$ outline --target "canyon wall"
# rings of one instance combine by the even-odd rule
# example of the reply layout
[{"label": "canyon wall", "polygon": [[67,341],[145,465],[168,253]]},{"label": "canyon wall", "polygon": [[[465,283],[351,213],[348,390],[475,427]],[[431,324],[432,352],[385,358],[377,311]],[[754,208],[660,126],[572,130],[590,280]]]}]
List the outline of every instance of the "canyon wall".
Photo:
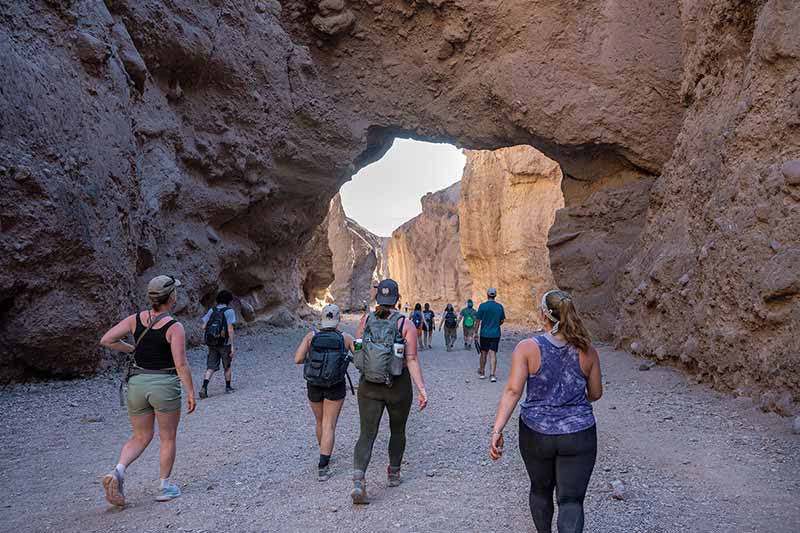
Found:
[{"label": "canyon wall", "polygon": [[388,276],[387,238],[376,236],[345,215],[340,198],[339,194],[333,199],[327,221],[328,244],[332,254],[332,268],[334,280],[328,289],[333,301],[344,311],[361,311],[368,304],[371,289],[375,283]]},{"label": "canyon wall", "polygon": [[[722,388],[763,388],[799,395],[797,322],[798,173],[799,5],[791,0],[537,0],[343,0],[339,2],[244,0],[235,3],[212,0],[0,0],[0,95],[0,245],[0,380],[41,373],[71,375],[98,370],[105,354],[96,344],[105,328],[143,304],[145,281],[157,272],[173,273],[185,281],[178,316],[193,319],[220,286],[229,287],[254,310],[255,319],[290,316],[305,303],[302,257],[339,186],[360,167],[381,156],[396,135],[451,142],[474,150],[529,144],[561,164],[568,193],[571,180],[595,188],[584,210],[566,194],[566,209],[577,208],[551,233],[553,265],[570,265],[573,254],[583,273],[599,269],[589,287],[595,310],[614,286],[605,311],[621,342],[642,353],[678,362]],[[597,226],[603,239],[631,256],[615,264],[593,258],[581,243]],[[608,213],[637,201],[625,219],[645,221],[637,236]],[[555,268],[556,283],[575,288],[581,306],[581,285],[574,272]]]},{"label": "canyon wall", "polygon": [[473,300],[478,304],[486,299],[486,289],[494,286],[498,292],[497,301],[503,304],[509,321],[536,326],[541,325],[537,305],[545,291],[556,287],[550,266],[547,238],[556,213],[564,204],[561,188],[562,174],[559,164],[529,146],[518,146],[492,151],[467,151],[467,160],[462,181],[459,214],[461,223],[460,244],[461,252],[473,284]]},{"label": "canyon wall", "polygon": [[393,278],[398,282],[403,304],[407,303],[413,308],[415,303],[429,303],[438,314],[449,303],[460,309],[472,293],[472,285],[466,265],[462,257],[459,239],[459,210],[460,182],[445,189],[425,196],[421,199],[422,213],[393,232],[389,245],[389,269]]}]

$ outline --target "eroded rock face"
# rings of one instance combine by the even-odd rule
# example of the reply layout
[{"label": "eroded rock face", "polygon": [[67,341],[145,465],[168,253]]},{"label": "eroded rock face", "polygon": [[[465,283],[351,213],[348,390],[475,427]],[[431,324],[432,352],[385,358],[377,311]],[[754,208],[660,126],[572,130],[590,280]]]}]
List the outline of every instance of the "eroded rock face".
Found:
[{"label": "eroded rock face", "polygon": [[425,195],[422,199],[422,213],[393,232],[389,245],[389,269],[393,278],[399,284],[402,304],[429,303],[438,314],[449,302],[459,309],[472,294],[472,285],[468,270],[462,256],[459,235],[459,214],[460,182],[443,190]]},{"label": "eroded rock face", "polygon": [[547,237],[557,212],[564,204],[561,188],[562,174],[559,164],[529,146],[518,146],[492,151],[467,151],[467,160],[462,181],[459,211],[461,226],[460,247],[472,281],[474,301],[478,304],[486,299],[486,289],[494,286],[498,291],[497,301],[503,303],[509,321],[524,324],[539,325],[538,303],[544,292],[556,286],[551,272]]},{"label": "eroded rock face", "polygon": [[688,110],[673,155],[652,190],[647,220],[636,253],[625,268],[620,293],[623,305],[616,333],[621,347],[636,341],[644,354],[680,363],[721,389],[755,394],[757,390],[790,391],[800,400],[800,282],[800,189],[791,169],[800,155],[800,32],[800,4],[773,0],[756,3],[727,1],[682,3],[686,52],[681,97]]},{"label": "eroded rock face", "polygon": [[[724,388],[769,387],[798,391],[797,298],[791,269],[799,242],[797,177],[790,162],[798,159],[798,6],[789,0],[626,1],[622,0],[540,0],[532,10],[528,1],[446,0],[245,1],[232,3],[179,0],[29,1],[0,0],[0,69],[3,73],[0,141],[0,245],[0,367],[4,372],[73,374],[97,369],[102,354],[95,342],[106,326],[142,305],[144,282],[155,273],[173,272],[187,281],[180,316],[192,317],[221,284],[230,287],[261,316],[290,313],[304,302],[301,258],[340,184],[365,164],[381,155],[395,134],[450,141],[477,150],[529,143],[560,163],[567,177],[604,184],[629,171],[654,177],[644,227],[615,292],[625,305],[608,308],[620,315],[616,330],[624,343],[638,338],[644,353],[676,358]],[[608,206],[644,181],[621,177],[619,183],[564,218],[564,230],[598,228],[607,242],[626,241],[610,234],[624,227],[609,218]],[[576,239],[553,249],[554,262],[565,266],[573,252],[583,272],[594,268]],[[591,293],[603,294],[603,274],[592,277]],[[566,283],[581,292],[578,279]],[[568,209],[581,205],[566,197]]]},{"label": "eroded rock face", "polygon": [[376,236],[345,215],[340,198],[338,194],[332,201],[327,221],[328,244],[332,254],[332,267],[334,280],[328,289],[333,300],[343,311],[362,311],[367,304],[370,296],[370,290],[375,283],[388,276],[388,262],[386,252],[388,239]]}]

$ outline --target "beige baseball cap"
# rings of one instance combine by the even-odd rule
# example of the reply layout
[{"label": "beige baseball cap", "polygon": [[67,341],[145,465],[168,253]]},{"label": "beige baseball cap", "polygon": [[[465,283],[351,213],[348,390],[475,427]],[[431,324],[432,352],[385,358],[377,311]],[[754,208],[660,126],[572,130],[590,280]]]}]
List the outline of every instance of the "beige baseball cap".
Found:
[{"label": "beige baseball cap", "polygon": [[160,275],[153,278],[148,285],[148,296],[158,298],[166,296],[172,293],[176,287],[181,286],[181,282],[172,276],[164,275]]},{"label": "beige baseball cap", "polygon": [[338,327],[340,320],[340,310],[338,306],[334,304],[327,304],[322,310],[322,316],[321,327],[324,329],[330,329]]}]

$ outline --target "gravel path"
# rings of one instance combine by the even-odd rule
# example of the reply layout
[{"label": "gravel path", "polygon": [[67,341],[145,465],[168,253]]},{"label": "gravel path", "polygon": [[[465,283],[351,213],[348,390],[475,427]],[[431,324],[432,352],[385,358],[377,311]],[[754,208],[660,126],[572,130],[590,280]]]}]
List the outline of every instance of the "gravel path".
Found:
[{"label": "gravel path", "polygon": [[[156,443],[127,471],[126,490],[129,507],[120,511],[106,505],[99,480],[113,465],[130,428],[124,410],[118,406],[115,381],[109,378],[21,385],[0,389],[0,531],[373,531],[534,531],[527,508],[528,480],[516,447],[517,417],[509,425],[506,457],[492,465],[487,456],[488,435],[513,346],[525,332],[508,331],[501,345],[500,384],[477,380],[474,351],[443,352],[441,335],[436,337],[434,349],[422,354],[431,405],[425,412],[411,411],[403,486],[389,490],[385,483],[387,430],[378,438],[368,476],[372,505],[354,509],[349,502],[349,477],[353,447],[357,434],[357,404],[348,394],[338,429],[333,478],[324,484],[315,480],[317,452],[301,369],[291,364],[292,351],[304,332],[297,329],[241,335],[234,379],[237,393],[224,396],[221,375],[214,376],[209,397],[181,425],[174,478],[185,494],[174,502],[159,504],[153,500],[158,476]],[[604,532],[800,532],[800,437],[791,434],[789,420],[757,411],[749,401],[717,394],[674,369],[659,367],[639,372],[640,359],[601,346],[606,395],[595,404],[601,449],[586,504],[587,531]],[[196,380],[201,378],[205,358],[203,350],[192,350],[190,357]],[[624,502],[612,498],[610,481],[621,480],[627,489]]]}]

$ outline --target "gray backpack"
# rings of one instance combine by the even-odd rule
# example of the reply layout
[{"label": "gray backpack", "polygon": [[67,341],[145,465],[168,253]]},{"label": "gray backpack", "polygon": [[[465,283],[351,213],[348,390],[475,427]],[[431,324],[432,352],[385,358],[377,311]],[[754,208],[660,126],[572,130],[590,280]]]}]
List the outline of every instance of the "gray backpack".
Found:
[{"label": "gray backpack", "polygon": [[355,353],[353,359],[354,366],[359,370],[366,381],[388,385],[392,384],[394,377],[392,370],[393,346],[395,342],[403,343],[402,334],[403,321],[398,327],[398,321],[402,315],[396,312],[386,319],[379,319],[372,312],[368,315],[362,337],[362,349]]}]

